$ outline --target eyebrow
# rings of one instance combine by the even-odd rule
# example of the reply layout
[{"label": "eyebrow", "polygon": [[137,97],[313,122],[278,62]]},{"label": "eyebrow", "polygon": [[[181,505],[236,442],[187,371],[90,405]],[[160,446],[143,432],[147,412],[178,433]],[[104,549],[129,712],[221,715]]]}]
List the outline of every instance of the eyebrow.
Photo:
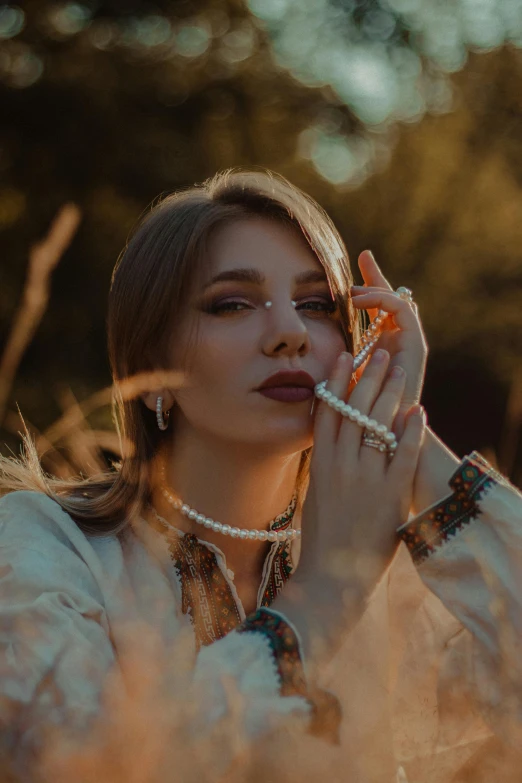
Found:
[{"label": "eyebrow", "polygon": [[[215,283],[225,281],[235,281],[246,282],[260,285],[265,282],[265,276],[255,268],[237,268],[224,271],[218,274],[204,284],[203,291]],[[295,282],[297,285],[317,282],[329,282],[324,270],[313,269],[295,276]]]}]

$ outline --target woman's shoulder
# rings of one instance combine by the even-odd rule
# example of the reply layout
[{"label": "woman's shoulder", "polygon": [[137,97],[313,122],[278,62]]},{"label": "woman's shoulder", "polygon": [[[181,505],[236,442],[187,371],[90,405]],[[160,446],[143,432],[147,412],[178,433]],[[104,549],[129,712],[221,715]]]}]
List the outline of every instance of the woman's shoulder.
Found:
[{"label": "woman's shoulder", "polygon": [[59,592],[88,594],[102,602],[109,572],[116,580],[123,569],[121,546],[116,536],[99,537],[86,535],[61,505],[43,492],[30,490],[16,490],[0,497],[0,604],[1,596],[20,589],[34,594]]},{"label": "woman's shoulder", "polygon": [[92,535],[84,533],[72,517],[54,500],[43,492],[30,490],[16,490],[0,497],[0,573],[5,565],[24,574],[24,578],[30,578],[29,571],[36,570],[43,575],[47,572],[67,574],[73,583],[94,577],[97,584],[106,586],[128,578],[129,573],[135,573],[137,579],[152,578],[151,573],[159,564],[170,563],[170,558],[164,548],[156,540],[150,541],[144,530],[140,536],[132,525],[117,534]]},{"label": "woman's shoulder", "polygon": [[88,539],[68,513],[54,500],[43,492],[30,490],[16,490],[6,494],[0,498],[0,548],[13,547],[38,551],[59,553],[64,547],[77,550],[81,553],[89,546]]}]

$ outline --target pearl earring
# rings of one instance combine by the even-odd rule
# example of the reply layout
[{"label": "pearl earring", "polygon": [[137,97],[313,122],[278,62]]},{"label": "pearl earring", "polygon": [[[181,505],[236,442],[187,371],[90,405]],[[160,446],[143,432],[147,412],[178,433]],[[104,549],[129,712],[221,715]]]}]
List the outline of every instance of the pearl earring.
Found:
[{"label": "pearl earring", "polygon": [[156,405],[156,416],[158,427],[162,431],[166,430],[168,426],[169,420],[170,411],[165,412],[165,420],[162,409],[163,399],[160,395],[159,397],[158,395]]}]

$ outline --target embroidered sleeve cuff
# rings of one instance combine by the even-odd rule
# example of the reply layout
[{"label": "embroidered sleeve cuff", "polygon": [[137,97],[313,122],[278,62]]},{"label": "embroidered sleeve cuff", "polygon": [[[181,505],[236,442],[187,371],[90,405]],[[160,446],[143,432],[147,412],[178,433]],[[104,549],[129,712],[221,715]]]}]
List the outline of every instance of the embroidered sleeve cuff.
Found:
[{"label": "embroidered sleeve cuff", "polygon": [[303,696],[311,706],[310,733],[335,743],[339,743],[339,731],[342,714],[339,700],[331,693],[320,688],[308,689],[298,633],[291,623],[280,613],[262,606],[247,617],[240,626],[236,628],[236,632],[241,633],[257,632],[264,635],[268,643],[279,678],[281,696]]},{"label": "embroidered sleeve cuff", "polygon": [[471,523],[480,513],[480,499],[498,484],[507,484],[506,479],[497,472],[476,450],[464,458],[453,474],[448,483],[452,492],[404,524],[397,532],[408,548],[415,564],[419,565],[459,531]]}]

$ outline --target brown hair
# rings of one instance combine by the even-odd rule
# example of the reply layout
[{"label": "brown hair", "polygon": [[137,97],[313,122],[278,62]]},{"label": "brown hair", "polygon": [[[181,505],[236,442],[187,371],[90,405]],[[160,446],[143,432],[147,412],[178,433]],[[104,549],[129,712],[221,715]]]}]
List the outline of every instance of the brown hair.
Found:
[{"label": "brown hair", "polygon": [[[34,489],[45,492],[73,517],[83,532],[105,535],[121,531],[135,512],[139,514],[150,495],[149,465],[166,436],[157,426],[154,414],[143,403],[136,388],[129,394],[129,380],[162,369],[167,372],[166,359],[173,331],[165,328],[165,324],[175,324],[182,314],[188,291],[201,279],[206,249],[213,231],[218,227],[246,217],[258,216],[283,222],[301,233],[325,269],[330,286],[339,308],[339,321],[347,348],[353,352],[360,339],[360,321],[348,294],[353,280],[345,245],[329,216],[313,199],[280,175],[268,170],[244,170],[233,168],[216,174],[200,184],[176,192],[163,198],[139,221],[118,260],[113,273],[108,310],[108,349],[114,383],[114,407],[116,422],[122,441],[129,444],[116,470],[83,480],[58,480],[44,474],[35,449],[29,438],[25,438],[26,454],[22,460],[1,458],[2,477],[0,483],[3,490]],[[303,503],[307,488],[311,449],[303,451],[298,476],[299,501]]]}]

